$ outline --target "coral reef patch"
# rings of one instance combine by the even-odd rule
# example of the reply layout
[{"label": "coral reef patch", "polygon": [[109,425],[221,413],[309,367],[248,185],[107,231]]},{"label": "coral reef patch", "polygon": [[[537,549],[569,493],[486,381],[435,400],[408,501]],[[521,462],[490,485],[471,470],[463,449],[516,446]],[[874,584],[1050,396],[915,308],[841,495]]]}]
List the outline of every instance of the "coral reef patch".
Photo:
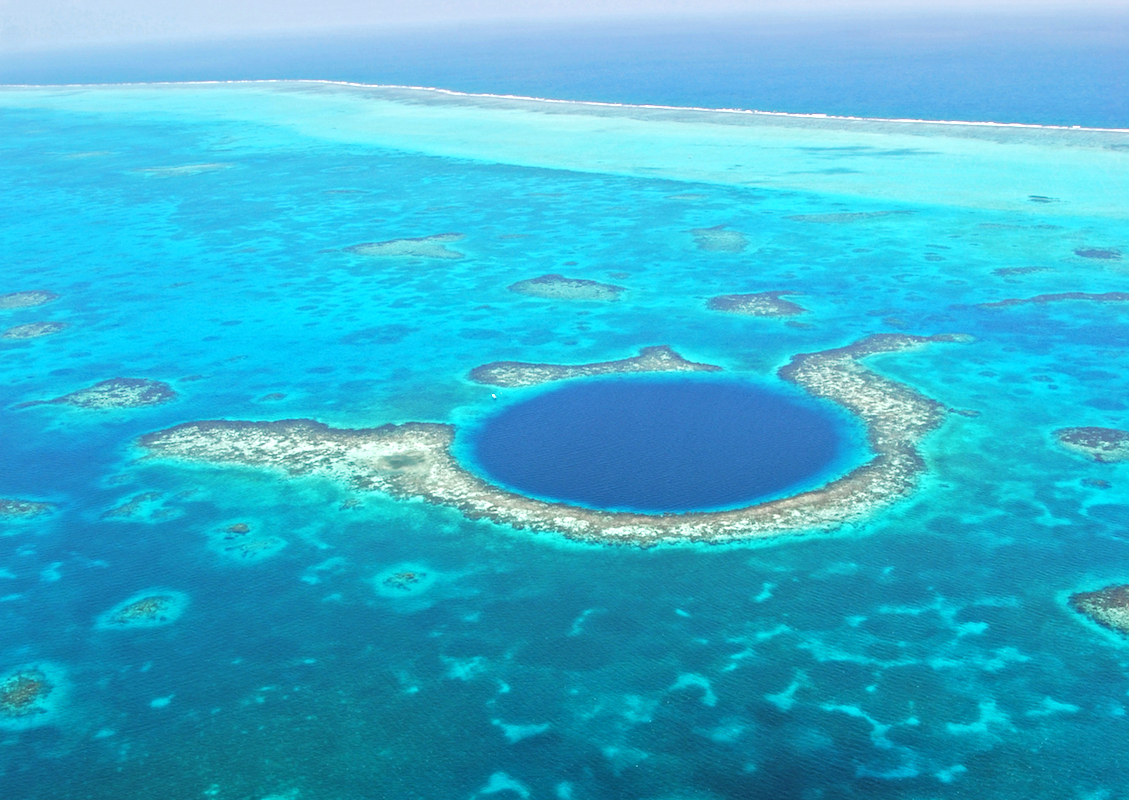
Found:
[{"label": "coral reef patch", "polygon": [[158,507],[164,495],[156,490],[137,494],[126,501],[107,510],[101,515],[103,519],[132,519],[142,516],[151,517],[158,511]]},{"label": "coral reef patch", "polygon": [[1119,250],[1111,248],[1083,248],[1074,250],[1074,254],[1082,258],[1104,260],[1120,260],[1122,254]]},{"label": "coral reef patch", "polygon": [[1054,435],[1059,444],[1067,450],[1084,456],[1094,461],[1103,463],[1129,461],[1129,431],[1102,427],[1075,427],[1056,430]]},{"label": "coral reef patch", "polygon": [[1111,585],[1096,591],[1075,593],[1070,596],[1068,602],[1071,608],[1104,628],[1129,636],[1129,585]]},{"label": "coral reef patch", "polygon": [[58,669],[46,664],[21,666],[0,678],[0,727],[20,729],[34,727],[49,722],[60,701],[62,674]]},{"label": "coral reef patch", "polygon": [[482,384],[511,388],[534,386],[548,382],[577,377],[589,377],[619,373],[693,371],[720,372],[721,367],[686,360],[668,346],[653,346],[641,349],[638,356],[619,360],[576,365],[545,364],[516,362],[494,362],[474,368],[469,375],[470,380]]},{"label": "coral reef patch", "polygon": [[52,292],[40,290],[33,290],[0,294],[0,310],[32,307],[39,306],[56,299],[60,296]]},{"label": "coral reef patch", "polygon": [[367,429],[335,429],[310,419],[255,422],[216,420],[187,423],[145,435],[137,442],[154,457],[209,463],[271,468],[293,476],[317,475],[346,483],[357,489],[383,492],[397,498],[420,498],[431,503],[453,507],[472,520],[482,518],[520,529],[555,532],[580,541],[642,545],[681,541],[720,542],[831,529],[901,498],[913,490],[926,465],[916,446],[927,433],[940,425],[946,410],[940,403],[864,367],[859,360],[875,354],[899,351],[929,343],[969,341],[961,335],[915,336],[880,333],[845,347],[796,356],[777,373],[814,396],[825,398],[853,413],[864,424],[873,456],[865,463],[818,489],[734,510],[661,515],[603,511],[528,498],[493,486],[459,465],[451,451],[456,428],[446,424],[410,423]]},{"label": "coral reef patch", "polygon": [[559,274],[548,274],[536,278],[519,281],[509,286],[508,290],[524,295],[546,299],[556,299],[611,302],[617,300],[620,293],[625,291],[625,287],[618,286],[585,279],[568,278]]},{"label": "coral reef patch", "polygon": [[22,340],[42,337],[58,333],[68,327],[67,323],[53,322],[34,322],[15,326],[8,329],[2,334],[2,338]]},{"label": "coral reef patch", "polygon": [[112,378],[83,389],[49,400],[25,402],[15,407],[20,408],[48,404],[64,404],[86,409],[110,409],[144,407],[169,402],[177,396],[169,384],[160,381],[132,378]]},{"label": "coral reef patch", "polygon": [[345,248],[346,252],[364,256],[398,258],[406,257],[453,260],[464,258],[464,254],[445,245],[462,240],[465,236],[460,233],[444,233],[425,237],[396,239],[377,242],[362,243]]},{"label": "coral reef patch", "polygon": [[170,624],[180,617],[188,604],[188,596],[180,592],[156,589],[151,589],[136,594],[119,603],[98,617],[97,627],[105,629],[144,628],[158,627]]},{"label": "coral reef patch", "polygon": [[999,301],[976,304],[980,308],[998,308],[1029,304],[1043,304],[1066,301],[1082,301],[1102,303],[1108,303],[1129,302],[1129,293],[1123,292],[1089,293],[1079,292],[1058,293],[1038,295],[1028,298],[1011,298]]},{"label": "coral reef patch", "polygon": [[792,316],[807,313],[807,309],[791,301],[783,299],[783,295],[793,295],[799,293],[787,291],[772,291],[750,294],[723,295],[710,298],[707,304],[708,309],[749,316],[774,317]]},{"label": "coral reef patch", "polygon": [[749,244],[746,235],[740,231],[726,229],[722,224],[709,228],[693,229],[689,231],[692,235],[698,248],[702,251],[736,253],[742,252]]},{"label": "coral reef patch", "polygon": [[385,597],[396,598],[421,595],[433,586],[437,578],[433,570],[413,563],[402,563],[381,572],[373,580],[374,586],[378,594]]},{"label": "coral reef patch", "polygon": [[992,270],[991,274],[995,276],[1006,278],[1017,277],[1030,274],[1053,271],[1054,268],[1038,266],[1027,266],[1023,267],[1016,267],[1000,268]]},{"label": "coral reef patch", "polygon": [[235,523],[227,526],[221,531],[211,536],[211,548],[223,557],[240,562],[258,562],[274,556],[288,544],[286,540],[278,536],[255,534],[251,525],[247,523]]},{"label": "coral reef patch", "polygon": [[7,518],[34,518],[50,512],[54,508],[53,504],[33,501],[0,498],[0,519]]}]

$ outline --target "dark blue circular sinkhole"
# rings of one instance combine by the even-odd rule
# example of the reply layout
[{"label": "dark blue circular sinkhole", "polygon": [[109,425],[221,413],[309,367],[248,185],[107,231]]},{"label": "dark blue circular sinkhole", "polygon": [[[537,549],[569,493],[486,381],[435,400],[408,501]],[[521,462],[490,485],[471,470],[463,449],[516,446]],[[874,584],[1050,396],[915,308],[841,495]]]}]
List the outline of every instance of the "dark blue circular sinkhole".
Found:
[{"label": "dark blue circular sinkhole", "polygon": [[596,508],[654,513],[699,511],[738,507],[807,488],[830,478],[833,470],[841,468],[852,437],[844,418],[814,402],[733,380],[669,379],[613,379],[571,383],[508,406],[470,432],[467,447],[471,460],[491,481],[530,496]]}]

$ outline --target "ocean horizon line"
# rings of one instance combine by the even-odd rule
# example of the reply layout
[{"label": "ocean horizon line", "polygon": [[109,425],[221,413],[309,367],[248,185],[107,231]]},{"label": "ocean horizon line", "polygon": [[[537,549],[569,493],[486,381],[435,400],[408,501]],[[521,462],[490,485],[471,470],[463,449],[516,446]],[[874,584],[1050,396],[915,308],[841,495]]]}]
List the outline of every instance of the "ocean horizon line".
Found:
[{"label": "ocean horizon line", "polygon": [[832,114],[813,112],[804,113],[737,108],[715,108],[699,106],[681,106],[658,104],[642,104],[461,91],[439,87],[401,84],[374,84],[326,79],[300,78],[272,78],[264,79],[201,80],[193,81],[140,81],[113,83],[16,84],[0,84],[0,90],[15,89],[63,89],[117,87],[202,86],[214,85],[307,83],[367,89],[403,90],[435,93],[455,97],[497,99],[550,104],[587,106],[601,108],[639,109],[665,111],[682,111],[817,120],[980,127],[1129,134],[1129,128],[972,120],[932,119],[905,117],[878,117]]}]

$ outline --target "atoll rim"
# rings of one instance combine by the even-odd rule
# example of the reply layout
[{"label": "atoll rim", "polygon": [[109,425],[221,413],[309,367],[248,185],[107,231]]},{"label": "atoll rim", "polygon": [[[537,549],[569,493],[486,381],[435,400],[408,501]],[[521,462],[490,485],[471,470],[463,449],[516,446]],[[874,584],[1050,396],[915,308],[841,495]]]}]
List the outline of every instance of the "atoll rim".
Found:
[{"label": "atoll rim", "polygon": [[690,361],[684,358],[667,345],[642,348],[637,356],[618,360],[574,365],[515,362],[511,361],[494,362],[474,368],[469,375],[470,380],[482,384],[510,388],[529,387],[549,382],[581,377],[593,377],[616,374],[684,372],[717,372],[723,369],[718,366]]},{"label": "atoll rim", "polygon": [[821,488],[739,509],[666,515],[597,510],[533,499],[496,487],[468,471],[451,453],[456,429],[449,424],[409,423],[366,429],[336,429],[310,419],[263,422],[216,420],[186,423],[140,437],[139,445],[158,457],[198,462],[274,468],[291,475],[318,475],[346,483],[358,489],[380,491],[397,498],[421,498],[434,504],[454,507],[471,519],[485,518],[515,528],[559,533],[570,538],[589,542],[651,545],[666,542],[725,542],[831,529],[864,516],[911,493],[926,466],[917,446],[925,435],[940,425],[947,409],[938,402],[864,367],[859,360],[874,354],[900,351],[934,342],[967,342],[970,337],[948,334],[929,337],[879,333],[841,348],[796,356],[777,373],[812,396],[831,400],[862,422],[874,457]]}]

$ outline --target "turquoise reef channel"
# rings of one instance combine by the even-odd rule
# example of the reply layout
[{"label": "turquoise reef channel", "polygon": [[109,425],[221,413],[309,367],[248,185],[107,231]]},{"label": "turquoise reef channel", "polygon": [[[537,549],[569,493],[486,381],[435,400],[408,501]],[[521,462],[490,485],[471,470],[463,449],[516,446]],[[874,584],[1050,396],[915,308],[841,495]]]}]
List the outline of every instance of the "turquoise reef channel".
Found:
[{"label": "turquoise reef channel", "polygon": [[606,378],[559,386],[505,407],[468,434],[472,462],[495,483],[545,499],[598,508],[654,513],[713,510],[750,504],[830,477],[851,450],[850,430],[840,416],[809,401],[736,380]]}]

